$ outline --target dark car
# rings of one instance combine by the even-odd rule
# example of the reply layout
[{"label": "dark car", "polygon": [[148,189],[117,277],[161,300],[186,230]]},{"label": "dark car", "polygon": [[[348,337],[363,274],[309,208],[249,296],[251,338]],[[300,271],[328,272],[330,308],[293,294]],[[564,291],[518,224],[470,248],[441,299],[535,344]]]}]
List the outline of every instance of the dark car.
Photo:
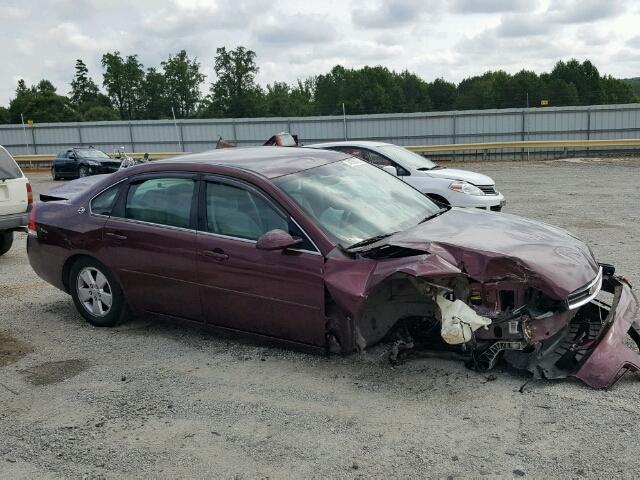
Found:
[{"label": "dark car", "polygon": [[76,178],[99,174],[113,173],[119,169],[121,162],[111,158],[105,153],[92,147],[77,147],[58,153],[52,164],[51,170],[51,174],[54,180],[69,178]]},{"label": "dark car", "polygon": [[[500,358],[539,377],[558,378],[574,375],[594,387],[609,387],[626,371],[640,368],[639,351],[624,345],[626,334],[638,346],[637,303],[629,285],[608,265],[599,265],[587,246],[562,229],[510,215],[475,210],[439,207],[410,186],[378,168],[340,152],[294,148],[257,147],[214,151],[131,167],[113,175],[76,180],[42,195],[29,223],[28,254],[32,267],[42,278],[71,295],[80,314],[95,326],[113,326],[130,314],[180,320],[272,338],[326,352],[355,352],[378,344],[387,345],[393,361],[417,349],[447,350],[458,354],[476,369],[491,369]],[[607,291],[609,304],[601,302]]]}]

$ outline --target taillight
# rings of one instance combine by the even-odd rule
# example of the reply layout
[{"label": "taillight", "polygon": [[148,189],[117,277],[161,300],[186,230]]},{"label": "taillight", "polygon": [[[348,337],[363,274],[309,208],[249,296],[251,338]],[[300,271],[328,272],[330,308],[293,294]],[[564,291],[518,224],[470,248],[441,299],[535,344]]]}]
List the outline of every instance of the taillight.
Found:
[{"label": "taillight", "polygon": [[33,192],[30,183],[27,183],[26,186],[28,203],[29,205],[33,204]]},{"label": "taillight", "polygon": [[36,212],[36,205],[34,204],[30,212],[28,225],[27,227],[27,231],[28,235],[36,236],[37,238],[37,233]]}]

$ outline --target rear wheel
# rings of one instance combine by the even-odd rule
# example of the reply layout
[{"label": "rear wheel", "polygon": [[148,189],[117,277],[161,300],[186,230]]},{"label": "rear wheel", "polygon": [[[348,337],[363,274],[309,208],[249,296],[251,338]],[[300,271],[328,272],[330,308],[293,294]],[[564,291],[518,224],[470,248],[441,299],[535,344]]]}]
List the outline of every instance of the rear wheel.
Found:
[{"label": "rear wheel", "polygon": [[2,255],[8,252],[11,247],[13,243],[14,235],[13,237],[13,232],[9,231],[11,232],[0,232],[0,255]]},{"label": "rear wheel", "polygon": [[51,175],[53,180],[56,181],[60,178],[57,173],[55,167],[52,167],[51,170]]},{"label": "rear wheel", "polygon": [[83,258],[74,263],[70,270],[69,286],[74,303],[80,314],[92,325],[100,327],[112,327],[124,320],[128,314],[128,308],[122,291],[114,276],[105,266],[94,260],[87,258]]},{"label": "rear wheel", "polygon": [[81,165],[78,170],[78,176],[81,177],[85,177],[89,176],[89,170],[87,166]]}]

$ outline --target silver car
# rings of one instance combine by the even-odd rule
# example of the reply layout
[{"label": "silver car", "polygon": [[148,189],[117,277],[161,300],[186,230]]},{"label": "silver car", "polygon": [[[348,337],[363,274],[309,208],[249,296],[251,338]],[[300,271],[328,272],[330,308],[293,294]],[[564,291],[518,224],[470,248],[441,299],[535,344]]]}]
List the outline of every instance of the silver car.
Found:
[{"label": "silver car", "polygon": [[387,143],[370,141],[341,141],[310,145],[308,147],[341,151],[356,156],[393,174],[440,204],[469,208],[480,208],[493,211],[500,211],[506,202],[503,195],[496,190],[495,183],[493,179],[485,175],[465,170],[444,167],[438,165],[424,157],[399,146]]}]

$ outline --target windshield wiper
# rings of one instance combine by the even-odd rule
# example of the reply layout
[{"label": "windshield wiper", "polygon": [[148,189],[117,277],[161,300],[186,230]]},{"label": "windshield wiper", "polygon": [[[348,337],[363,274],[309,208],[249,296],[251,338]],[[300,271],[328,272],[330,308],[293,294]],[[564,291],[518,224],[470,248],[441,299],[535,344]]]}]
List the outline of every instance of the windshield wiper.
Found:
[{"label": "windshield wiper", "polygon": [[426,217],[418,223],[423,223],[432,219],[436,217],[441,215],[450,209],[452,207],[447,207],[449,208],[441,208],[440,210],[433,214]]},{"label": "windshield wiper", "polygon": [[362,247],[374,243],[390,236],[398,232],[390,232],[392,233],[383,234],[371,237],[355,243],[344,249],[348,250],[353,250],[351,249]]}]

